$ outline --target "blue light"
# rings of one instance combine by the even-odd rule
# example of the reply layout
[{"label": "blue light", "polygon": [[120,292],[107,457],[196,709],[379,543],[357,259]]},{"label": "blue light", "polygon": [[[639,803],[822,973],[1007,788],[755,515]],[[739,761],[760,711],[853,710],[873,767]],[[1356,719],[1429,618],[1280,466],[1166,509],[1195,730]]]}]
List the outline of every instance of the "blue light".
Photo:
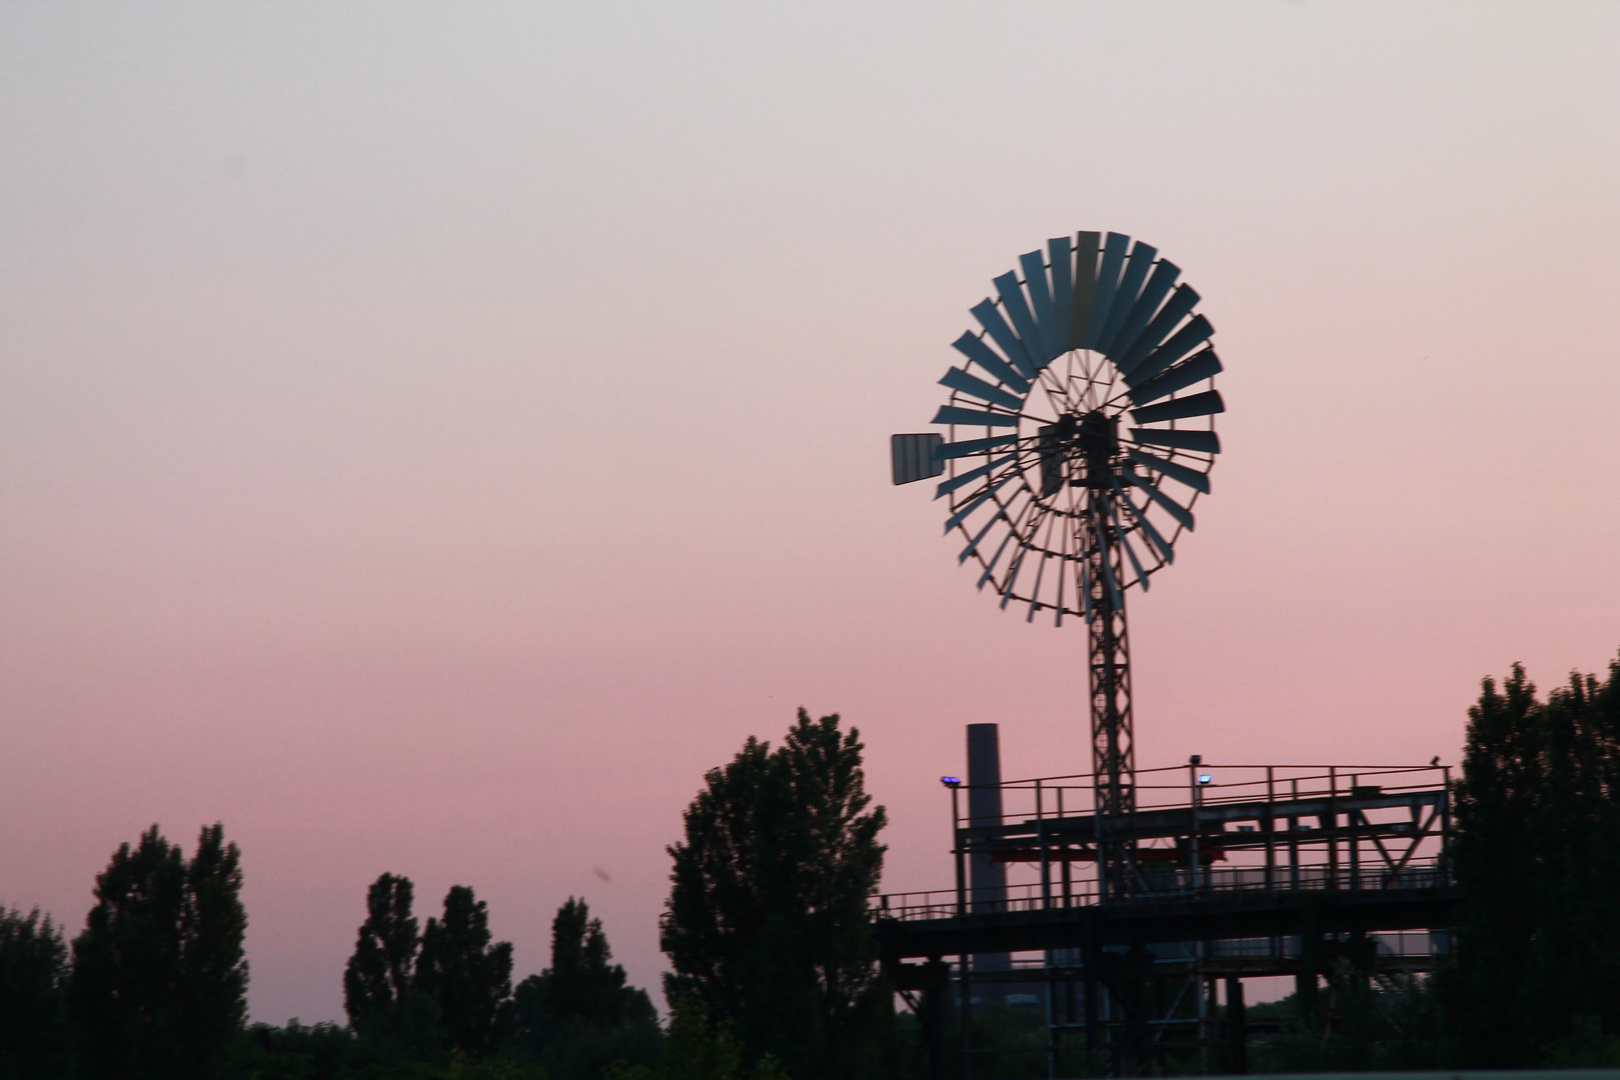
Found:
[{"label": "blue light", "polygon": [[1212,775],[1208,774],[1200,774],[1197,779],[1200,785],[1206,785],[1212,783]]},{"label": "blue light", "polygon": [[949,787],[957,787],[961,782],[959,778],[954,776],[941,776],[941,783]]}]

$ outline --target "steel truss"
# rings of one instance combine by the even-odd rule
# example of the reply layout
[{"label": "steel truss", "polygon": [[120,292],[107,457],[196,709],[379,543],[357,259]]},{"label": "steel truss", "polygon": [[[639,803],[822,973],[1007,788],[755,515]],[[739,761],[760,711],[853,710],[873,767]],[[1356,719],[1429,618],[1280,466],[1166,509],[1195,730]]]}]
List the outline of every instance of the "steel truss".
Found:
[{"label": "steel truss", "polygon": [[[1315,1015],[1319,978],[1343,961],[1384,987],[1429,968],[1444,950],[1459,901],[1447,860],[1450,832],[1449,771],[1446,767],[1385,769],[1242,767],[1193,764],[1184,783],[1164,784],[1182,769],[1144,770],[1132,812],[1098,813],[1110,784],[1094,774],[998,784],[1005,809],[999,821],[953,820],[959,886],[951,893],[892,894],[874,899],[875,925],[891,980],[909,995],[931,1039],[930,1077],[944,1076],[943,1031],[959,1029],[964,1078],[981,1055],[1006,1051],[971,1043],[976,988],[1025,986],[1045,1010],[1047,1071],[1140,1076],[1164,1069],[1166,1052],[1200,1067],[1243,1071],[1248,1028],[1243,1017],[1243,978],[1293,974],[1304,1014]],[[993,907],[970,904],[960,867],[977,854],[1026,872]],[[974,972],[971,956],[988,953],[1039,954],[1006,970]],[[1123,853],[1130,889],[1109,887],[1110,844]],[[1224,987],[1226,1018],[1217,1024],[1219,990]]]},{"label": "steel truss", "polygon": [[[1135,810],[1135,769],[1128,634],[1123,593],[1115,586],[1122,576],[1118,546],[1108,535],[1108,527],[1095,517],[1091,520],[1092,541],[1086,547],[1089,648],[1090,716],[1095,805],[1098,825],[1127,817]],[[1095,834],[1100,849],[1099,878],[1103,895],[1123,898],[1133,886],[1129,841],[1116,841],[1100,830]]]}]

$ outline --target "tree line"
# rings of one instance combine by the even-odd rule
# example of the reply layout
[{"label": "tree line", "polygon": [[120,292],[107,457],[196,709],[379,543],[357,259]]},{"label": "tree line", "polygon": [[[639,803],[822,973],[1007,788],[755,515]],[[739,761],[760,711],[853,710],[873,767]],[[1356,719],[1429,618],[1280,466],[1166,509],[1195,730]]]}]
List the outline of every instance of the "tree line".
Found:
[{"label": "tree line", "polygon": [[[886,816],[866,792],[859,732],[802,711],[779,746],[750,738],[730,762],[709,771],[683,817],[682,839],[667,849],[673,868],[659,936],[671,970],[663,978],[668,1021],[660,1025],[647,992],[630,986],[584,899],[569,897],[552,920],[551,966],[513,985],[511,944],[492,939],[487,906],[466,886],[451,887],[438,913],[420,922],[410,879],[387,872],[369,886],[354,949],[342,973],[347,1024],[246,1025],[241,855],[217,824],[203,829],[190,859],[154,827],[117,851],[96,881],[95,905],[72,943],[47,915],[0,909],[0,1077],[104,1080],[255,1078],[259,1080],[477,1080],[899,1080],[920,1075],[920,1044],[881,973],[865,905],[881,876]],[[1517,665],[1500,686],[1488,678],[1469,713],[1450,855],[1465,902],[1451,962],[1431,977],[1382,990],[1348,965],[1329,974],[1324,1007],[1256,1048],[1256,1063],[1280,1071],[1620,1064],[1620,919],[1620,659],[1603,678],[1576,675],[1542,699]],[[979,1075],[1022,1076],[1029,1068],[985,1063]]]},{"label": "tree line", "polygon": [[369,886],[354,949],[341,973],[347,1024],[247,1024],[241,854],[219,823],[204,827],[190,859],[155,826],[117,850],[97,881],[85,928],[71,939],[45,914],[0,908],[0,1079],[129,1080],[361,1080],[477,1080],[782,1080],[843,1074],[861,1080],[893,1065],[893,998],[879,976],[864,907],[882,872],[884,812],[865,794],[859,737],[834,715],[813,720],[803,711],[779,748],[751,738],[731,763],[711,771],[684,817],[684,839],[668,848],[674,867],[660,936],[673,970],[664,980],[669,1022],[661,1027],[649,994],[630,985],[584,898],[569,897],[552,920],[551,965],[513,985],[512,945],[492,938],[487,904],[468,886],[451,886],[438,913],[420,921],[410,878],[385,872]]},{"label": "tree line", "polygon": [[218,824],[204,828],[190,860],[154,826],[134,846],[122,845],[96,880],[95,901],[84,930],[70,941],[48,915],[0,908],[0,1078],[7,1080],[215,1080],[219,1078],[434,1077],[572,1080],[599,1077],[606,1068],[658,1065],[662,1036],[651,1001],[613,960],[605,932],[583,899],[569,897],[552,920],[552,965],[512,986],[512,945],[492,938],[486,905],[468,886],[451,886],[440,914],[421,924],[413,912],[413,885],[409,878],[385,872],[367,889],[365,918],[342,976],[348,1025],[245,1025],[248,970],[242,947],[247,918],[241,900],[240,853]]}]

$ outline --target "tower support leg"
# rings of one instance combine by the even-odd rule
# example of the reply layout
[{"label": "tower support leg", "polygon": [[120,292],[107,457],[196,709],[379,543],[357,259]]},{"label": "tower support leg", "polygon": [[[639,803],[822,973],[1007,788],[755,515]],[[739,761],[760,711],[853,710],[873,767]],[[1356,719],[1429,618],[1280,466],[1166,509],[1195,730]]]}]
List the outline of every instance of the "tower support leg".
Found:
[{"label": "tower support leg", "polygon": [[1126,816],[1135,810],[1134,753],[1128,636],[1118,549],[1101,520],[1092,519],[1092,542],[1084,564],[1089,616],[1090,727],[1094,781],[1095,810],[1104,833],[1099,839],[1099,872],[1101,899],[1122,897],[1132,891],[1134,871],[1126,842],[1108,840],[1105,821]]}]

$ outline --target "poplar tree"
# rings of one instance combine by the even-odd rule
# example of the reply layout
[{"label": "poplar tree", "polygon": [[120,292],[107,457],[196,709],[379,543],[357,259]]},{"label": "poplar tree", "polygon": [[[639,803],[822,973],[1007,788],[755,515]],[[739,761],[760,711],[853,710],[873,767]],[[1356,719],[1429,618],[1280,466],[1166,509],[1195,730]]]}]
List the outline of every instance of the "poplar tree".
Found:
[{"label": "poplar tree", "polygon": [[60,929],[36,909],[25,915],[21,911],[0,907],[0,1080],[33,1080],[40,1077],[60,1076],[66,1074],[68,1043],[65,1008],[67,972],[67,949]]},{"label": "poplar tree", "polygon": [[623,966],[610,963],[612,954],[600,920],[591,917],[585,900],[571,897],[557,911],[552,928],[552,965],[540,974],[545,986],[546,1010],[553,1024],[581,1023],[597,1027],[617,1027],[633,1014],[650,1013],[650,1002],[638,1009],[646,993],[626,985],[627,977]]},{"label": "poplar tree", "polygon": [[376,1034],[402,1035],[410,1022],[415,969],[420,942],[419,924],[413,913],[413,885],[409,878],[384,872],[367,890],[367,918],[359,929],[355,950],[347,964],[344,976],[345,1009],[355,1030]]},{"label": "poplar tree", "polygon": [[592,918],[586,900],[570,897],[558,910],[552,924],[551,966],[519,983],[514,995],[520,1040],[536,1054],[553,1080],[596,1079],[613,1063],[649,1065],[657,1060],[661,1037],[653,1005],[644,990],[629,986],[624,968],[611,962],[612,953],[600,919]]},{"label": "poplar tree", "polygon": [[188,863],[179,847],[163,839],[156,824],[141,836],[138,846],[122,845],[97,880],[86,928],[74,941],[70,995],[79,1028],[82,1065],[88,1077],[124,1080],[203,1080],[222,1074],[228,1052],[245,1019],[248,967],[242,949],[247,917],[239,898],[242,880],[238,847],[224,842],[221,824],[203,827],[194,856]]},{"label": "poplar tree", "polygon": [[512,946],[510,942],[492,943],[486,902],[477,900],[471,887],[452,886],[445,898],[442,919],[430,918],[423,932],[416,971],[416,985],[437,1004],[449,1047],[476,1055],[488,1054],[511,1032],[513,1021],[512,986]]},{"label": "poplar tree", "polygon": [[1485,680],[1479,702],[1471,709],[1462,777],[1456,788],[1455,874],[1466,899],[1454,967],[1440,981],[1461,1064],[1500,1068],[1548,1064],[1620,1064],[1620,922],[1614,918],[1615,896],[1620,895],[1620,661],[1614,662],[1607,681],[1577,674],[1542,701],[1518,664],[1499,692],[1493,680]]},{"label": "poplar tree", "polygon": [[734,1031],[751,1069],[772,1056],[793,1076],[869,1075],[881,1070],[892,1006],[879,976],[866,899],[877,888],[885,847],[876,840],[887,819],[882,806],[868,810],[858,730],[841,731],[837,714],[814,720],[803,709],[779,749],[751,737],[731,762],[706,774],[704,787],[684,814],[684,840],[668,848],[674,864],[661,941],[674,972],[665,977],[666,998],[693,998],[712,1026]]}]

